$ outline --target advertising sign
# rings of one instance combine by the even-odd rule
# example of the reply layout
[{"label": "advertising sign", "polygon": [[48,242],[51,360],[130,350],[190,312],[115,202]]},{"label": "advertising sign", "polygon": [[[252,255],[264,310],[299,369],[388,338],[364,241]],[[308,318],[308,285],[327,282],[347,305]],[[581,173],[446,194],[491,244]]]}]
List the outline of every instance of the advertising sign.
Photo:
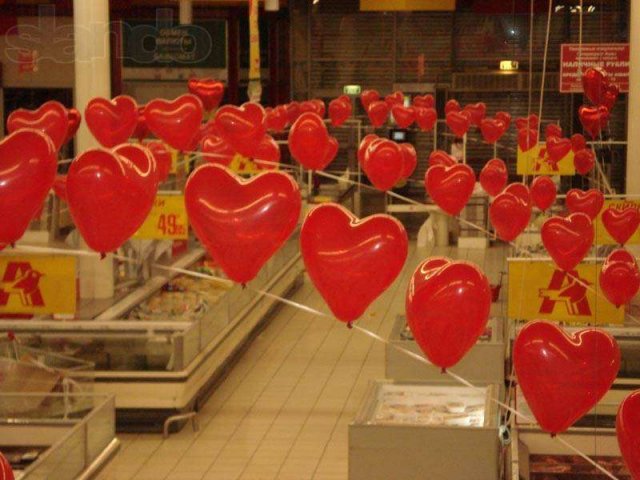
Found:
[{"label": "advertising sign", "polygon": [[[596,220],[595,225],[596,238],[595,241],[597,245],[617,245],[617,243],[609,234],[603,224],[602,219],[602,212],[610,207],[619,210],[630,208],[640,209],[640,200],[627,200],[623,198],[618,199],[606,199],[602,209]],[[638,229],[627,242],[627,244],[640,244],[640,229]]]},{"label": "advertising sign", "polygon": [[176,240],[188,239],[188,219],[183,195],[162,194],[158,194],[153,207],[149,215],[134,237],[135,239]]},{"label": "advertising sign", "polygon": [[575,175],[575,168],[573,160],[574,154],[572,150],[564,157],[557,162],[552,162],[547,153],[545,144],[540,144],[524,152],[519,146],[517,152],[517,175]]},{"label": "advertising sign", "polygon": [[629,44],[582,44],[581,59],[580,57],[580,44],[561,44],[560,93],[579,93],[583,92],[580,69],[580,63],[583,71],[590,67],[600,67],[606,71],[611,82],[617,85],[621,92],[629,92],[629,67],[630,51]]}]

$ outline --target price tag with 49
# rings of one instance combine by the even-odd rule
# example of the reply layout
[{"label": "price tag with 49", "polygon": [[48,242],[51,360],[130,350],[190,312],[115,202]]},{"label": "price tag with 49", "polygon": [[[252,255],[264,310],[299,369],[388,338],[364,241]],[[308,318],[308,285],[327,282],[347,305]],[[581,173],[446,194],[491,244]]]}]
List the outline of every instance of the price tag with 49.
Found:
[{"label": "price tag with 49", "polygon": [[138,239],[157,239],[161,240],[184,239],[188,239],[188,220],[183,195],[158,194],[153,207],[149,215],[134,237]]}]

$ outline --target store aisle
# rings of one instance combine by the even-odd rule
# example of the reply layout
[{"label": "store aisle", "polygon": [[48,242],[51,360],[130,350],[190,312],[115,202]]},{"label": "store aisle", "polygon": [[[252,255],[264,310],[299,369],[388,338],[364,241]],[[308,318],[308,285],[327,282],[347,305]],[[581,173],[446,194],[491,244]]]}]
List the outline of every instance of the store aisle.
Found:
[{"label": "store aisle", "polygon": [[[315,316],[285,305],[259,336],[199,413],[200,431],[195,434],[189,426],[165,441],[157,434],[120,435],[122,450],[100,476],[99,480],[201,480],[247,480],[290,479],[347,480],[348,426],[359,407],[368,381],[384,377],[384,346],[360,333],[348,330],[342,323]],[[407,264],[398,280],[370,309],[359,324],[387,338],[397,315],[403,313],[405,288],[409,277],[418,263],[429,255],[450,255],[456,258],[467,258],[486,267],[491,280],[491,272],[500,269],[504,250],[484,252],[461,251],[448,248],[418,249],[412,246]],[[324,311],[328,310],[308,279],[292,300]]]}]

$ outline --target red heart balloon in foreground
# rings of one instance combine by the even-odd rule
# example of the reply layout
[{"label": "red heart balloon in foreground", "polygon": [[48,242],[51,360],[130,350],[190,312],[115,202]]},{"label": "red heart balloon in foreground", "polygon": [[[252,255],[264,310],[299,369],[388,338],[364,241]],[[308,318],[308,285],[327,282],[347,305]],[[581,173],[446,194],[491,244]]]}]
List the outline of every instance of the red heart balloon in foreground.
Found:
[{"label": "red heart balloon in foreground", "polygon": [[459,112],[454,112],[446,113],[446,124],[457,137],[463,137],[467,132],[471,124],[471,114],[465,111]]},{"label": "red heart balloon in foreground", "polygon": [[288,121],[287,109],[285,105],[279,105],[273,108],[266,108],[265,111],[264,124],[266,129],[275,132],[282,132],[286,128]]},{"label": "red heart balloon in foreground", "polygon": [[33,129],[38,130],[47,135],[51,139],[57,151],[63,145],[67,137],[67,132],[69,127],[69,123],[67,109],[60,103],[56,101],[47,101],[36,110],[18,109],[12,111],[7,120],[7,127],[8,133],[12,133],[20,129]]},{"label": "red heart balloon in foreground", "polygon": [[532,209],[531,203],[516,195],[507,191],[503,191],[494,199],[489,208],[489,217],[499,239],[509,242],[515,240],[525,229],[528,225],[530,221]]},{"label": "red heart balloon in foreground", "polygon": [[147,217],[153,205],[157,189],[157,175],[143,172],[129,160],[115,153],[100,149],[86,150],[72,162],[67,177],[67,194],[70,213],[83,238],[92,250],[103,253],[115,251],[137,231]]},{"label": "red heart balloon in foreground", "polygon": [[224,85],[223,83],[210,78],[205,78],[201,79],[193,78],[188,81],[188,88],[190,93],[197,96],[202,102],[205,111],[210,111],[218,107],[224,95]]},{"label": "red heart balloon in foreground", "polygon": [[376,215],[360,220],[347,210],[338,205],[330,203],[315,208],[309,213],[303,224],[300,235],[300,247],[304,263],[311,280],[327,303],[336,318],[344,322],[352,322],[360,318],[370,304],[391,285],[402,270],[408,251],[408,237],[402,224],[392,217],[385,215]]},{"label": "red heart balloon in foreground", "polygon": [[157,99],[153,100],[146,105],[144,115],[147,126],[156,136],[175,149],[182,151],[189,151],[195,148],[198,140],[197,133],[203,118],[203,106],[198,97],[190,94],[185,94],[172,101]]},{"label": "red heart balloon in foreground", "polygon": [[517,130],[528,129],[532,129],[537,131],[539,123],[539,117],[535,114],[531,114],[527,117],[523,117],[517,118],[515,122]]},{"label": "red heart balloon in foreground", "polygon": [[229,165],[235,156],[235,152],[231,146],[224,140],[220,137],[215,135],[207,135],[202,140],[200,144],[200,151],[202,152],[204,160],[208,163],[217,164],[225,166]]},{"label": "red heart balloon in foreground", "polygon": [[610,207],[603,211],[602,216],[602,222],[607,231],[615,241],[624,246],[637,230],[640,225],[640,211],[636,208],[632,207],[621,209]]},{"label": "red heart balloon in foreground", "polygon": [[572,145],[570,140],[566,138],[561,138],[556,136],[552,136],[547,138],[546,143],[546,148],[550,161],[556,163],[563,159],[572,149]]},{"label": "red heart balloon in foreground", "polygon": [[432,131],[437,121],[437,113],[434,108],[414,107],[416,123],[421,130],[425,132]]},{"label": "red heart balloon in foreground", "polygon": [[155,160],[157,168],[159,182],[163,182],[167,179],[171,169],[172,157],[171,152],[166,147],[164,143],[160,141],[151,141],[144,144],[146,148],[148,148]]},{"label": "red heart balloon in foreground", "polygon": [[332,100],[329,104],[329,115],[331,122],[334,127],[338,127],[344,124],[346,120],[350,118],[352,113],[352,106],[351,101],[347,98],[340,97]]},{"label": "red heart balloon in foreground", "polygon": [[187,181],[185,189],[185,202],[189,219],[197,236],[228,277],[238,283],[247,283],[255,277],[263,266],[291,235],[297,224],[301,208],[301,199],[298,187],[292,178],[283,173],[271,171],[262,173],[248,180],[241,179],[223,166],[207,164],[197,168]]},{"label": "red heart balloon in foreground", "polygon": [[517,135],[517,142],[520,149],[525,152],[535,147],[538,143],[538,134],[537,130],[531,129],[519,129]]},{"label": "red heart balloon in foreground", "polygon": [[368,116],[372,125],[376,128],[381,127],[387,120],[389,114],[390,108],[386,102],[378,100],[373,102],[368,106],[367,111]]},{"label": "red heart balloon in foreground", "polygon": [[413,107],[418,107],[430,109],[435,107],[435,98],[430,94],[423,95],[417,95],[413,98],[412,103]]},{"label": "red heart balloon in foreground", "polygon": [[417,267],[409,283],[406,299],[406,313],[408,324],[417,343],[429,361],[443,369],[449,368],[459,362],[474,345],[485,329],[489,316],[491,304],[491,289],[487,278],[477,266],[471,263],[462,261],[452,261],[447,258],[435,257],[426,260]]},{"label": "red heart balloon in foreground", "polygon": [[573,335],[569,335],[556,325],[542,321],[529,322],[519,333],[514,344],[513,359],[519,385],[529,406],[540,426],[545,431],[552,434],[564,432],[596,405],[599,400],[606,394],[616,377],[620,364],[620,351],[615,339],[605,332],[594,328],[582,330]]},{"label": "red heart balloon in foreground", "polygon": [[628,303],[638,292],[640,288],[640,273],[635,258],[627,251],[623,249],[616,249],[606,259],[603,265],[601,273],[599,277],[599,284],[606,298],[617,307]]},{"label": "red heart balloon in foreground", "polygon": [[581,123],[584,129],[589,133],[592,138],[597,138],[600,134],[601,130],[606,127],[609,119],[609,111],[606,106],[590,107],[584,105],[580,107],[578,112]]},{"label": "red heart balloon in foreground", "polygon": [[63,144],[65,144],[71,140],[76,134],[78,130],[82,120],[82,116],[79,111],[75,108],[70,108],[67,112],[68,125],[66,137]]},{"label": "red heart balloon in foreground", "polygon": [[295,160],[308,169],[313,170],[322,170],[328,165],[326,152],[328,147],[329,137],[326,126],[321,118],[313,112],[305,112],[296,121],[290,129],[288,138],[290,151]]},{"label": "red heart balloon in foreground", "polygon": [[408,143],[402,143],[398,145],[400,147],[403,160],[403,165],[401,177],[405,179],[410,177],[413,173],[417,165],[417,154],[415,149],[412,144]]},{"label": "red heart balloon in foreground", "polygon": [[575,133],[577,134],[572,135],[570,139],[572,144],[572,151],[577,152],[585,148],[586,148],[586,141],[585,137],[581,134],[579,133]]},{"label": "red heart balloon in foreground", "polygon": [[56,148],[47,135],[37,130],[31,129],[22,129],[11,134],[0,141],[0,219],[0,244],[12,244],[20,239],[28,227],[31,221],[38,213],[54,182],[57,167]]},{"label": "red heart balloon in foreground", "polygon": [[56,175],[52,188],[56,196],[61,200],[65,202],[67,201],[66,182],[66,175]]},{"label": "red heart balloon in foreground", "polygon": [[530,192],[529,188],[525,185],[521,183],[510,183],[504,190],[505,192],[510,193],[521,199],[524,203],[528,205],[532,205],[532,201]]},{"label": "red heart balloon in foreground", "polygon": [[380,139],[371,143],[365,155],[365,159],[362,167],[365,173],[373,185],[380,190],[385,191],[389,190],[402,178],[404,166],[404,161],[401,149],[396,142],[386,139]]},{"label": "red heart balloon in foreground", "polygon": [[574,165],[576,172],[582,175],[585,175],[591,171],[595,165],[595,156],[594,152],[590,149],[585,148],[576,152],[574,156]]},{"label": "red heart balloon in foreground", "polygon": [[428,167],[436,165],[450,166],[455,165],[458,163],[455,157],[452,156],[446,152],[442,150],[435,150],[429,155],[428,162]]},{"label": "red heart balloon in foreground", "polygon": [[576,213],[581,212],[587,214],[592,220],[596,218],[600,212],[604,204],[604,196],[598,189],[591,189],[587,191],[576,189],[572,189],[567,192],[566,199],[566,205],[570,213]]},{"label": "red heart balloon in foreground", "polygon": [[475,175],[471,167],[465,164],[458,164],[448,167],[441,165],[436,165],[428,168],[425,177],[425,186],[427,193],[436,204],[443,210],[453,216],[459,214],[470,198],[475,186]]},{"label": "red heart balloon in foreground", "polygon": [[486,142],[492,144],[496,143],[502,136],[506,132],[506,127],[503,121],[496,119],[489,118],[483,119],[480,123],[480,129],[483,137]]},{"label": "red heart balloon in foreground", "polygon": [[0,480],[14,480],[14,476],[13,471],[10,464],[6,458],[0,452]]},{"label": "red heart balloon in foreground", "polygon": [[550,177],[544,176],[537,176],[532,182],[530,190],[531,197],[535,206],[544,212],[555,202],[557,191],[556,185]]},{"label": "red heart balloon in foreground", "polygon": [[413,107],[406,107],[401,104],[397,104],[392,106],[391,111],[393,117],[397,124],[401,128],[408,128],[412,124],[413,124],[416,118],[415,111]]},{"label": "red heart balloon in foreground", "polygon": [[363,90],[360,96],[361,103],[365,111],[367,111],[371,103],[380,100],[380,93],[376,90]]},{"label": "red heart balloon in foreground", "polygon": [[630,395],[621,403],[617,414],[616,423],[616,430],[618,442],[625,463],[633,478],[640,478],[640,389]]},{"label": "red heart balloon in foreground", "polygon": [[96,97],[89,101],[85,110],[85,120],[90,131],[102,146],[110,148],[123,143],[133,136],[138,123],[138,107],[136,102],[133,98],[123,95],[110,100],[104,98]]},{"label": "red heart balloon in foreground", "polygon": [[569,271],[573,270],[583,259],[589,251],[594,239],[594,228],[591,220],[587,214],[583,213],[574,213],[565,218],[559,217],[552,217],[546,220],[542,226],[541,231],[542,242],[554,261],[562,270]]},{"label": "red heart balloon in foreground", "polygon": [[487,194],[494,197],[500,193],[504,188],[508,179],[508,171],[505,162],[497,157],[487,162],[480,173],[480,177],[479,177],[481,185]]},{"label": "red heart balloon in foreground", "polygon": [[237,152],[246,157],[252,158],[265,134],[265,130],[264,122],[265,112],[262,106],[256,103],[246,103],[239,107],[232,105],[226,105],[222,107],[216,112],[215,123],[221,137]]},{"label": "red heart balloon in foreground", "polygon": [[138,144],[131,144],[125,143],[113,148],[113,153],[130,161],[138,170],[141,175],[145,177],[149,176],[153,178],[153,182],[144,183],[147,189],[147,196],[155,196],[159,181],[156,161],[151,151],[145,146]]},{"label": "red heart balloon in foreground", "polygon": [[375,134],[367,134],[362,140],[358,148],[357,155],[358,162],[362,168],[364,164],[366,153],[370,145],[376,140],[380,138]]}]

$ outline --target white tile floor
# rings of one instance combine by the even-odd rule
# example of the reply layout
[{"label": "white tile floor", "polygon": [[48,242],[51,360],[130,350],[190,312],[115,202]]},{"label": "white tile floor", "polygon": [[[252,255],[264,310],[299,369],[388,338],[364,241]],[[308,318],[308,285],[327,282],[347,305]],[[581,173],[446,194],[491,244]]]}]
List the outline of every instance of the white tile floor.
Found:
[{"label": "white tile floor", "polygon": [[[200,431],[195,434],[189,426],[164,441],[160,435],[121,435],[122,447],[120,452],[98,478],[102,480],[204,480],[288,480],[346,480],[348,452],[347,429],[359,406],[367,384],[370,380],[384,377],[384,346],[364,335],[347,329],[343,323],[320,318],[286,305],[255,341],[233,370],[199,413]],[[490,250],[418,249],[412,247],[404,272],[390,289],[374,304],[360,321],[361,325],[387,338],[397,315],[403,313],[406,282],[417,264],[429,255],[448,255],[475,262],[491,271],[490,280],[495,282],[505,250]],[[329,311],[310,283],[306,282],[292,299],[324,311]]]}]

